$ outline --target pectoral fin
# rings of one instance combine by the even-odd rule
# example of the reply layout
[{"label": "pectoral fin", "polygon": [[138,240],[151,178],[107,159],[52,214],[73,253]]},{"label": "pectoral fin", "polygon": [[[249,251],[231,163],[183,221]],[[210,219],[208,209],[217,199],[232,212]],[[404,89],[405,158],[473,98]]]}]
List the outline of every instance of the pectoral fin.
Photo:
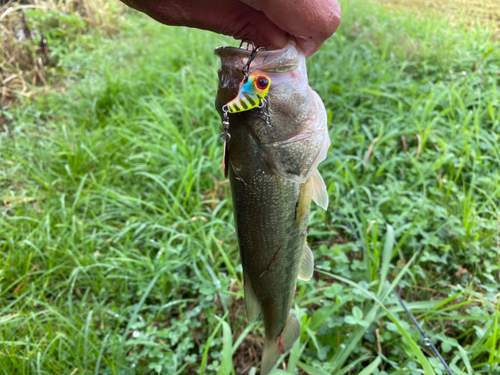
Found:
[{"label": "pectoral fin", "polygon": [[312,180],[310,177],[306,182],[300,185],[299,195],[295,207],[295,221],[298,226],[301,226],[303,222],[305,216],[308,215],[309,210],[312,196]]},{"label": "pectoral fin", "polygon": [[244,275],[244,292],[245,306],[247,318],[250,322],[255,320],[258,316],[261,310],[260,305],[250,284],[247,280],[249,279]]},{"label": "pectoral fin", "polygon": [[312,198],[315,203],[321,207],[326,210],[328,206],[329,199],[325,183],[321,175],[317,169],[311,177],[312,183]]},{"label": "pectoral fin", "polygon": [[303,254],[299,268],[298,278],[301,280],[307,281],[311,279],[313,275],[314,269],[314,259],[313,254],[311,250],[308,246],[307,243],[304,248],[304,250]]}]

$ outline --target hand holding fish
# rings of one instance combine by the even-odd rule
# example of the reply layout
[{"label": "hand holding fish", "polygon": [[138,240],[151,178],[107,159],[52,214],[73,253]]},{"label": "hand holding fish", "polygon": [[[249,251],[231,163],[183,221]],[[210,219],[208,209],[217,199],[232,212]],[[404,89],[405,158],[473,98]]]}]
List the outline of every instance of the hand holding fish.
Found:
[{"label": "hand holding fish", "polygon": [[337,0],[209,0],[121,0],[133,8],[143,12],[161,23],[174,26],[185,26],[207,30],[226,35],[232,36],[236,39],[251,39],[258,45],[265,47],[269,50],[285,47],[290,35],[295,37],[297,43],[307,57],[315,53],[336,30],[340,24],[341,12],[340,6]]}]

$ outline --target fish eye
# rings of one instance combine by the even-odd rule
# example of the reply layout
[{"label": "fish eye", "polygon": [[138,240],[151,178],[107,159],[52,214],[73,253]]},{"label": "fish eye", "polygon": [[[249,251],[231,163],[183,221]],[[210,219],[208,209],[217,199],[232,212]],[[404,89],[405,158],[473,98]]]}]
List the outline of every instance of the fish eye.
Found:
[{"label": "fish eye", "polygon": [[261,90],[266,89],[269,83],[269,80],[266,78],[262,77],[257,80],[257,87]]}]

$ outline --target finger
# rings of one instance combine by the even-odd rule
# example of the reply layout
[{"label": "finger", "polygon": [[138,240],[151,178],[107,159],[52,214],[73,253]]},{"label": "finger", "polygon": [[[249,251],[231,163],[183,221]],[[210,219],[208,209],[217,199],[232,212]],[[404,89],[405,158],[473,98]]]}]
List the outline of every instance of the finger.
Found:
[{"label": "finger", "polygon": [[255,9],[261,11],[274,23],[283,30],[296,37],[298,43],[302,48],[308,57],[319,49],[323,44],[337,29],[340,23],[341,13],[341,9],[337,0],[297,0],[293,1],[287,0],[240,0]]},{"label": "finger", "polygon": [[131,6],[144,12],[156,20],[167,25],[193,27],[231,36],[239,40],[247,38],[252,40],[259,46],[284,48],[288,39],[285,32],[266,17],[264,13],[237,0],[126,0]]}]

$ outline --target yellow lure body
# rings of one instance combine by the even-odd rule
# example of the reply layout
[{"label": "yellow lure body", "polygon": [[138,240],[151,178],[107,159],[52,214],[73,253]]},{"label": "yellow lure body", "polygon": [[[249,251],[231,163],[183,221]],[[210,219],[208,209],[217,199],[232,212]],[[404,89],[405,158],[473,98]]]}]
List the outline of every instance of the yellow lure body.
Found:
[{"label": "yellow lure body", "polygon": [[253,73],[240,83],[238,95],[231,101],[226,104],[229,113],[236,113],[250,110],[260,106],[269,89],[271,82],[270,78],[266,75],[261,73]]}]

